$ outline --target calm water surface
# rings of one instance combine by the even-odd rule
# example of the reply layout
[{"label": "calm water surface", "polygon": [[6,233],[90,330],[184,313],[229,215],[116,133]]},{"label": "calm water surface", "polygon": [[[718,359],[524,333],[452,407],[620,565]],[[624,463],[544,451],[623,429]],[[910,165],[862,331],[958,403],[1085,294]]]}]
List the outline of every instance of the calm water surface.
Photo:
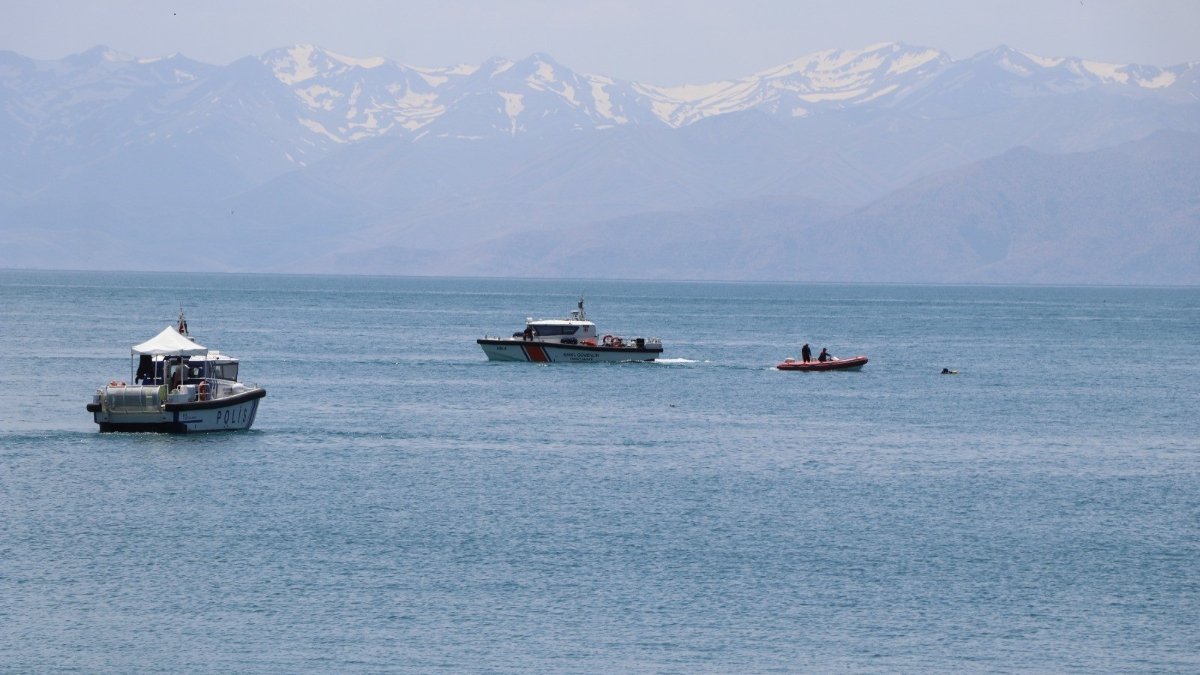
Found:
[{"label": "calm water surface", "polygon": [[[1109,671],[1198,672],[1200,653],[1200,289],[843,286],[71,273],[0,271],[0,671],[444,671],[548,672]],[[242,377],[269,390],[251,432],[191,436],[99,434],[84,406],[98,384],[129,377],[129,347],[171,324],[182,303],[197,341],[243,358]],[[659,335],[667,347],[665,363],[578,366],[488,363],[473,340],[520,329],[526,316],[563,317],[581,292],[602,333]],[[806,341],[842,356],[867,353],[872,361],[861,373],[783,373],[770,368]]]}]

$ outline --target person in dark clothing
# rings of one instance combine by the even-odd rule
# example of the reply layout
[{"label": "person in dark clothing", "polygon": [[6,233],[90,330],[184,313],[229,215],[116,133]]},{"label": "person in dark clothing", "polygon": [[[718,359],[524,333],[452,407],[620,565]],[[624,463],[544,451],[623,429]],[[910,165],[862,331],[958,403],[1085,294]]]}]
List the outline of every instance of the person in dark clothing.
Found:
[{"label": "person in dark clothing", "polygon": [[533,336],[533,329],[531,325],[527,325],[523,333],[523,339],[527,341],[531,340]]},{"label": "person in dark clothing", "polygon": [[802,346],[801,353],[802,360],[805,364],[811,361],[811,347],[806,343]]},{"label": "person in dark clothing", "polygon": [[148,383],[154,378],[154,366],[152,356],[144,354],[139,356],[139,363],[135,378],[135,383],[141,384]]},{"label": "person in dark clothing", "polygon": [[822,348],[822,349],[818,357],[818,361],[823,363],[830,360],[831,358],[826,348]]}]

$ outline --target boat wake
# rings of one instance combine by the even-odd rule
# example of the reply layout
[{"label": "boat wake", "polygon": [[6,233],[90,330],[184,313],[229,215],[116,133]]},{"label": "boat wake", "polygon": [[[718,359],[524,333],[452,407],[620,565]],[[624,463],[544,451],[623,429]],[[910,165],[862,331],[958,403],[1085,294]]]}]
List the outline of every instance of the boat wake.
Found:
[{"label": "boat wake", "polygon": [[690,359],[680,358],[657,358],[651,363],[670,365],[699,363],[699,361]]}]

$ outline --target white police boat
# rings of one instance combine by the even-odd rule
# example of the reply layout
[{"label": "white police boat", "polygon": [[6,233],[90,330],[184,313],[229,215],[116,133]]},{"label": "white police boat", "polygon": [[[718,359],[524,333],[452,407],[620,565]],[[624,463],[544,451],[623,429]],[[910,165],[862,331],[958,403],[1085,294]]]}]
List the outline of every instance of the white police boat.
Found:
[{"label": "white police boat", "polygon": [[238,381],[239,359],[206,348],[189,339],[186,321],[181,310],[178,327],[168,326],[153,338],[131,348],[131,383],[115,379],[97,390],[87,408],[102,432],[135,431],[182,433],[249,429],[254,422],[259,402],[266,394],[265,389],[256,385],[247,385]]},{"label": "white police boat", "polygon": [[661,356],[663,349],[660,338],[625,338],[609,334],[600,336],[594,323],[586,319],[582,297],[568,319],[527,319],[525,329],[506,338],[486,336],[476,341],[491,361],[523,361],[545,363],[567,362],[574,363],[651,361]]}]

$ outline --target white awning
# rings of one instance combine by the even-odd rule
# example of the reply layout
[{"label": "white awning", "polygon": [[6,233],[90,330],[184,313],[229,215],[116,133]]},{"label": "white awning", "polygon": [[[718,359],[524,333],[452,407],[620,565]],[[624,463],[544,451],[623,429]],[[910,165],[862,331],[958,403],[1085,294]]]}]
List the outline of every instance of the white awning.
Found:
[{"label": "white awning", "polygon": [[147,355],[164,356],[171,355],[190,356],[207,354],[209,350],[178,333],[174,327],[169,325],[152,339],[132,347],[132,355]]}]

